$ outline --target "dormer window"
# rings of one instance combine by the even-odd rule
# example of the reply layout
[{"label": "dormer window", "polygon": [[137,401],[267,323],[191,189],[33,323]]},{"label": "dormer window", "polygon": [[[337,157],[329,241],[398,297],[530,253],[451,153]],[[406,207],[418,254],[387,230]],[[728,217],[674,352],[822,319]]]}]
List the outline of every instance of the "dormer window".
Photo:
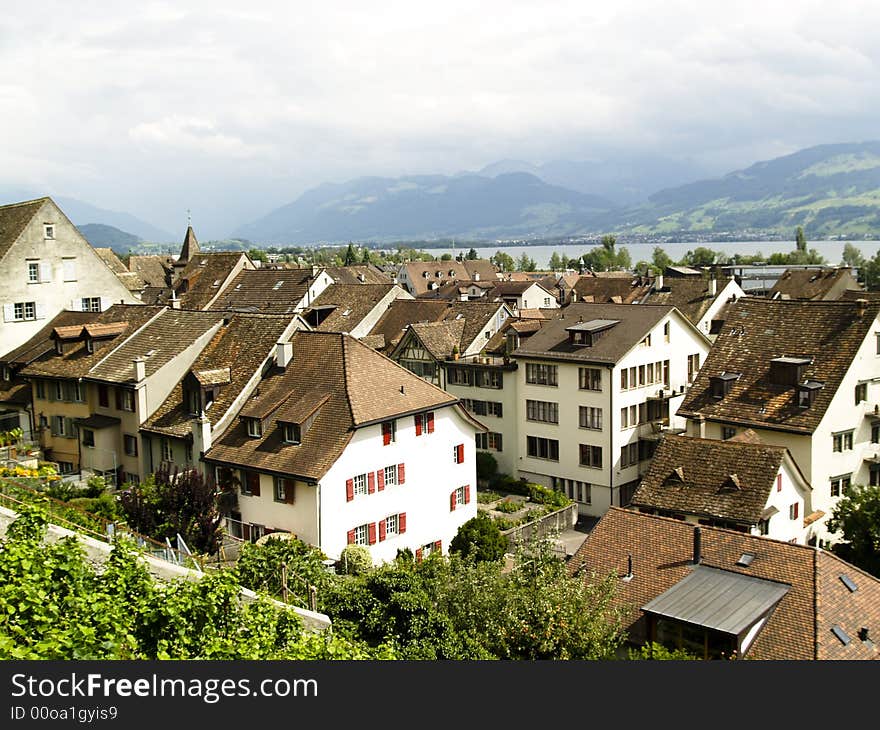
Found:
[{"label": "dormer window", "polygon": [[808,408],[814,403],[816,395],[824,386],[823,382],[808,380],[798,386],[798,392],[797,399],[798,407],[804,409]]},{"label": "dormer window", "polygon": [[301,444],[301,428],[300,424],[294,423],[286,423],[282,425],[284,443],[293,444]]},{"label": "dormer window", "polygon": [[812,356],[798,356],[796,357],[786,356],[771,359],[769,376],[772,383],[782,385],[797,386],[802,378],[804,369],[808,366],[812,364],[813,360]]},{"label": "dormer window", "polygon": [[723,372],[717,376],[710,376],[710,392],[712,397],[719,400],[729,394],[732,384],[741,377],[741,373],[735,373]]},{"label": "dormer window", "polygon": [[248,435],[255,438],[258,438],[262,436],[262,423],[259,419],[253,418],[245,418]]},{"label": "dormer window", "polygon": [[190,415],[199,415],[200,411],[200,405],[199,392],[193,389],[185,391],[186,397],[186,402],[187,410]]},{"label": "dormer window", "polygon": [[573,346],[585,346],[589,347],[593,346],[600,337],[619,323],[619,320],[596,319],[586,322],[580,322],[565,329],[569,335],[569,343]]}]

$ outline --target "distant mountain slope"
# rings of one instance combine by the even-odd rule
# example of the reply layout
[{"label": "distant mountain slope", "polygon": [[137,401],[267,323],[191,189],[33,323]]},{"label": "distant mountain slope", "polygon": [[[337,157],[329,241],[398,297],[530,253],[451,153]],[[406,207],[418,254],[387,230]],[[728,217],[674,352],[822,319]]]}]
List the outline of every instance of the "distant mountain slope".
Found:
[{"label": "distant mountain slope", "polygon": [[304,243],[320,241],[373,240],[392,240],[409,237],[429,239],[443,237],[490,238],[562,235],[588,227],[594,217],[615,208],[607,199],[550,185],[527,173],[512,173],[489,177],[475,175],[443,176],[413,176],[397,178],[363,177],[343,184],[326,184],[306,192],[297,200],[236,231],[233,236],[263,243]]},{"label": "distant mountain slope", "polygon": [[117,253],[126,254],[133,249],[137,249],[142,240],[138,237],[114,227],[102,224],[84,224],[76,227],[93,247],[110,247]]},{"label": "distant mountain slope", "polygon": [[799,225],[803,226],[808,237],[880,235],[880,142],[870,142],[816,146],[783,157],[757,163],[746,169],[734,172],[717,179],[700,181],[656,192],[646,204],[604,218],[600,224],[622,231],[645,233],[703,232],[716,234],[733,231],[791,232]]},{"label": "distant mountain slope", "polygon": [[[163,243],[174,241],[179,237],[161,229],[128,213],[103,209],[74,198],[51,195],[53,199],[72,222],[81,230],[83,225],[92,223],[108,225],[124,231],[128,231],[143,240]],[[46,193],[13,186],[0,186],[0,204],[6,204],[44,197]]]}]

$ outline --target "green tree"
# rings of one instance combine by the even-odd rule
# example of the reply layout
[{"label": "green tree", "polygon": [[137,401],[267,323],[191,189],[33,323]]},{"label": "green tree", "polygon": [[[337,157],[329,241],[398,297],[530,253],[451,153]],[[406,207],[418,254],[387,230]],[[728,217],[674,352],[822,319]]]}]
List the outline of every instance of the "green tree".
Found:
[{"label": "green tree", "polygon": [[449,261],[453,260],[453,256],[452,254],[447,252],[447,253],[442,254],[440,258],[441,261]]},{"label": "green tree", "polygon": [[560,256],[555,250],[551,255],[549,259],[549,267],[551,271],[557,271],[561,270],[565,268],[564,261],[564,257]]},{"label": "green tree", "polygon": [[497,251],[490,259],[491,262],[503,272],[510,272],[516,270],[516,261],[508,254],[501,251]]},{"label": "green tree", "polygon": [[350,241],[346,250],[343,261],[343,266],[349,266],[353,265],[357,263],[357,255],[353,245]]},{"label": "green tree", "polygon": [[242,545],[239,559],[235,565],[241,585],[259,592],[264,592],[276,598],[282,598],[282,574],[287,573],[288,601],[300,605],[308,605],[309,595],[308,586],[312,585],[320,590],[330,578],[324,567],[323,561],[326,557],[323,553],[300,540],[289,536],[282,537],[270,535],[262,545],[247,542]]},{"label": "green tree", "polygon": [[524,272],[532,272],[536,270],[536,262],[529,257],[527,253],[523,252],[517,262],[517,270]]},{"label": "green tree", "polygon": [[802,227],[798,226],[796,229],[795,235],[796,249],[797,251],[806,252],[807,248],[807,243],[804,231]]},{"label": "green tree", "polygon": [[841,263],[846,266],[852,267],[860,270],[864,267],[866,260],[859,248],[850,242],[846,242],[843,250]]},{"label": "green tree", "polygon": [[880,578],[880,486],[852,486],[845,495],[838,500],[827,523],[827,528],[832,532],[840,532],[843,536],[841,541],[833,544],[832,550],[843,559]]},{"label": "green tree", "polygon": [[661,247],[658,246],[653,249],[652,260],[652,265],[657,273],[663,273],[668,266],[672,265],[672,260]]},{"label": "green tree", "polygon": [[254,261],[259,261],[263,263],[267,263],[268,259],[267,254],[263,251],[255,248],[251,248],[247,253],[249,258]]},{"label": "green tree", "polygon": [[473,248],[469,248],[471,249],[467,252],[466,259],[471,260],[475,260],[479,259],[477,251]]},{"label": "green tree", "polygon": [[719,263],[723,263],[726,259],[726,255],[722,252],[713,250],[707,247],[698,247],[693,250],[688,251],[679,263],[686,266],[707,266]]},{"label": "green tree", "polygon": [[372,263],[371,258],[371,253],[368,247],[364,246],[362,255],[361,264],[368,265]]},{"label": "green tree", "polygon": [[496,522],[483,511],[478,511],[477,515],[466,522],[461,526],[450,544],[450,551],[460,554],[464,558],[470,557],[477,561],[495,561],[501,559],[507,550],[507,540],[502,534]]},{"label": "green tree", "polygon": [[600,241],[600,245],[591,249],[581,257],[584,266],[593,271],[631,270],[632,266],[630,254],[626,248],[616,249],[616,237],[612,235],[604,235]]},{"label": "green tree", "polygon": [[863,274],[864,284],[867,290],[872,291],[880,290],[880,250],[874,256],[866,261],[863,270]]}]

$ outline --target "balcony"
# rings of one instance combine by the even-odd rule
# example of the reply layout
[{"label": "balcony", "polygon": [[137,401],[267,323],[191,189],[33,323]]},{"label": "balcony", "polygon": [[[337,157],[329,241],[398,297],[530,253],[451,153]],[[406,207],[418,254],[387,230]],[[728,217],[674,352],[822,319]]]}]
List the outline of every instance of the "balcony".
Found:
[{"label": "balcony", "polygon": [[863,461],[873,464],[880,464],[880,444],[876,443],[870,443],[865,446],[863,453]]}]

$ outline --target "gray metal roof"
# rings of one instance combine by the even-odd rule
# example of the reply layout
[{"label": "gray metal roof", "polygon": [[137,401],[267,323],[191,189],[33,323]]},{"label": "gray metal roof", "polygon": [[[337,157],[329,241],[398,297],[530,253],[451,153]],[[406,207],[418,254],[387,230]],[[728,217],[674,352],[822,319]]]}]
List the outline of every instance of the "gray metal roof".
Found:
[{"label": "gray metal roof", "polygon": [[643,606],[643,611],[705,627],[733,635],[739,635],[775,606],[790,589],[789,585],[697,564],[692,572],[665,592]]},{"label": "gray metal roof", "polygon": [[585,322],[580,322],[565,328],[568,331],[586,331],[593,332],[609,328],[619,323],[621,320],[601,319],[596,319]]}]

